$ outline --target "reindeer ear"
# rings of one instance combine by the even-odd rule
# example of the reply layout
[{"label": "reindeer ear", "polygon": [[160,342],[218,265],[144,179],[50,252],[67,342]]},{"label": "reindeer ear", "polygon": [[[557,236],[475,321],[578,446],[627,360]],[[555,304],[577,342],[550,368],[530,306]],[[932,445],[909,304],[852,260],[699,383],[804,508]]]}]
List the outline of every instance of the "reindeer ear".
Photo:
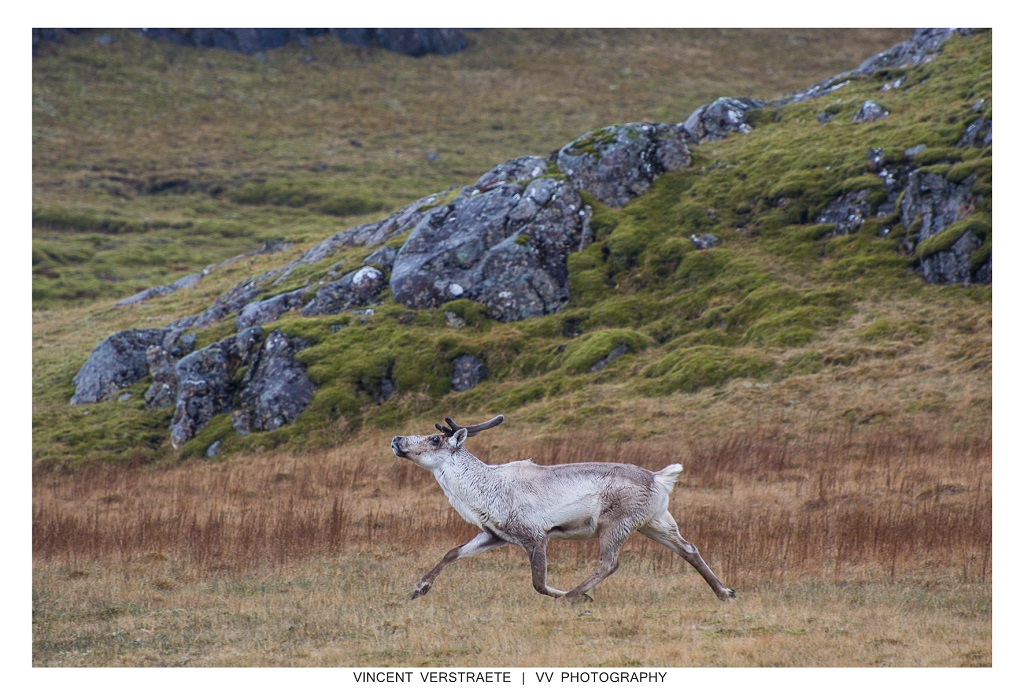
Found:
[{"label": "reindeer ear", "polygon": [[457,428],[449,439],[452,443],[453,448],[458,448],[462,446],[467,437],[467,432],[465,428]]}]

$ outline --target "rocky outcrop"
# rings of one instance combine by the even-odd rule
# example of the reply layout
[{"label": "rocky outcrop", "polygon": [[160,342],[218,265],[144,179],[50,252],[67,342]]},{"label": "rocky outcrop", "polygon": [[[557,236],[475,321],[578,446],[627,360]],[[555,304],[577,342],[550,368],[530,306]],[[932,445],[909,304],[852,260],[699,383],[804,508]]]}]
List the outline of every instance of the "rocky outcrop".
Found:
[{"label": "rocky outcrop", "polygon": [[939,54],[944,43],[956,34],[970,35],[971,29],[935,28],[923,28],[915,30],[910,38],[866,60],[851,73],[855,75],[868,75],[887,69],[917,65],[931,60]]},{"label": "rocky outcrop", "polygon": [[589,192],[604,204],[613,207],[621,207],[645,192],[656,179],[665,173],[687,167],[690,163],[690,153],[680,129],[661,123],[632,123],[603,128],[586,134],[561,148],[554,157],[559,170],[569,178],[575,188]]},{"label": "rocky outcrop", "polygon": [[452,363],[452,372],[451,381],[453,390],[459,392],[467,390],[477,386],[483,380],[487,378],[487,370],[485,364],[473,355],[464,354],[455,358]]},{"label": "rocky outcrop", "polygon": [[870,200],[870,193],[866,190],[845,193],[828,204],[817,217],[815,221],[820,224],[826,223],[835,225],[835,230],[831,235],[846,235],[859,229],[873,212]]},{"label": "rocky outcrop", "polygon": [[900,210],[901,220],[906,229],[912,229],[919,219],[920,225],[917,234],[919,240],[927,239],[959,220],[969,215],[974,210],[973,197],[970,190],[970,180],[956,185],[941,175],[918,170],[911,173]]},{"label": "rocky outcrop", "polygon": [[[279,331],[274,331],[263,340],[263,330],[258,327],[252,327],[221,341],[196,351],[181,359],[176,365],[177,389],[175,409],[170,428],[172,445],[178,447],[192,438],[216,415],[232,411],[232,423],[239,432],[247,433],[252,430],[273,430],[293,421],[308,405],[316,389],[303,368],[295,359],[295,353],[309,345],[301,340],[288,338]],[[244,366],[246,370],[239,385],[239,372]]]},{"label": "rocky outcrop", "polygon": [[372,266],[366,266],[348,273],[339,279],[324,284],[318,288],[313,299],[302,308],[301,313],[306,316],[334,314],[353,308],[364,306],[376,298],[385,286],[384,272]]},{"label": "rocky outcrop", "polygon": [[[970,29],[926,28],[916,30],[909,39],[869,58],[863,62],[856,69],[833,76],[806,89],[771,102],[771,105],[783,105],[823,96],[842,88],[852,79],[871,75],[884,70],[911,66],[930,61],[939,54],[945,41],[957,34],[970,35]],[[902,83],[898,80],[889,87],[899,87]]]},{"label": "rocky outcrop", "polygon": [[899,210],[902,224],[910,231],[909,241],[919,261],[919,268],[925,280],[931,283],[991,282],[991,252],[977,256],[990,232],[990,223],[972,217],[975,211],[975,198],[971,188],[974,181],[973,175],[957,184],[936,173],[918,170],[910,173],[908,185]]},{"label": "rocky outcrop", "polygon": [[202,271],[187,275],[171,283],[148,288],[141,291],[133,295],[117,301],[115,305],[119,307],[133,305],[144,302],[152,298],[167,295],[181,289],[190,287],[195,285],[205,277],[209,272],[211,268],[207,267]]},{"label": "rocky outcrop", "polygon": [[452,299],[469,298],[484,304],[495,319],[508,321],[543,315],[559,309],[568,299],[568,272],[566,263],[569,252],[582,249],[593,239],[588,225],[590,211],[574,188],[564,180],[542,177],[526,182],[496,182],[484,192],[470,186],[449,203],[432,209],[416,227],[394,260],[389,286],[396,301],[413,308],[434,307]]},{"label": "rocky outcrop", "polygon": [[437,28],[427,29],[331,29],[332,33],[342,42],[366,46],[373,46],[415,57],[419,57],[431,53],[446,55],[464,50],[468,45],[464,34],[459,29],[441,29]]},{"label": "rocky outcrop", "polygon": [[522,156],[500,164],[481,176],[472,187],[480,191],[486,190],[500,183],[512,183],[531,180],[550,172],[550,160],[536,156]]},{"label": "rocky outcrop", "polygon": [[146,354],[151,380],[151,384],[145,395],[145,408],[150,409],[157,409],[172,406],[175,402],[178,384],[176,369],[177,359],[172,356],[171,352],[160,345],[155,345],[148,348]]},{"label": "rocky outcrop", "polygon": [[299,308],[303,305],[303,299],[308,287],[301,288],[265,299],[253,301],[244,305],[239,312],[235,320],[235,328],[239,330],[272,322],[288,311]]},{"label": "rocky outcrop", "polygon": [[688,138],[696,144],[724,139],[729,133],[736,132],[747,135],[753,128],[748,122],[749,113],[764,106],[764,102],[756,99],[722,97],[711,103],[700,107],[689,116],[682,126]]},{"label": "rocky outcrop", "polygon": [[[264,340],[261,327],[296,309],[306,317],[356,311],[366,323],[387,288],[397,303],[413,309],[436,307],[456,299],[470,299],[482,305],[490,318],[502,321],[522,320],[559,311],[569,300],[568,257],[594,241],[586,194],[610,207],[622,207],[647,191],[660,175],[690,166],[690,147],[753,131],[753,114],[767,104],[755,99],[722,98],[698,108],[683,123],[632,123],[595,129],[546,157],[524,156],[499,164],[465,188],[454,188],[418,199],[380,220],[346,229],[319,242],[285,265],[250,278],[223,293],[204,312],[177,320],[160,330],[127,330],[103,340],[75,379],[74,405],[108,398],[148,373],[152,379],[146,407],[176,406],[170,436],[176,446],[192,438],[212,417],[228,411],[238,434],[274,429],[292,422],[311,402],[315,388],[295,356],[307,344],[276,330]],[[886,218],[885,236],[896,218],[907,228],[905,250],[930,282],[991,281],[990,221],[977,219],[972,177],[947,180],[939,167],[922,168],[913,162],[925,149],[915,146],[889,158],[881,148],[869,150],[863,173],[880,177],[885,190],[873,180],[855,181],[862,190],[845,190],[816,214],[817,223],[833,225],[832,235],[857,232],[870,218]],[[769,105],[778,105],[831,93],[858,76],[931,59],[953,30],[925,30],[851,71]],[[451,362],[451,390],[463,391],[478,385],[488,374],[482,359],[464,354]],[[182,334],[232,318],[238,333],[194,353]],[[372,30],[352,30],[344,39],[376,45],[383,39],[416,51],[435,40],[424,34],[390,35]],[[976,119],[967,126],[960,146],[991,147],[991,121],[980,101]],[[351,245],[375,248],[356,269],[331,260],[331,255]],[[390,369],[370,395],[379,405],[396,392]],[[717,235],[684,231],[696,248],[706,251],[723,242]],[[867,101],[855,119],[867,123],[887,115],[877,102]],[[595,372],[628,352],[619,344],[590,368]],[[454,329],[467,328],[467,320],[448,310],[444,320]],[[124,300],[127,306],[160,294],[163,286]],[[256,46],[257,34],[236,34],[238,45]],[[283,285],[301,267],[303,287]],[[902,88],[898,79],[880,90]],[[409,234],[401,248],[393,247],[403,234]],[[339,321],[330,331],[340,331],[348,321]]]},{"label": "rocky outcrop", "polygon": [[[415,57],[431,54],[447,55],[464,50],[469,45],[463,30],[451,28],[429,28],[339,29],[317,28],[144,28],[136,30],[148,38],[192,47],[213,48],[250,54],[260,53],[278,48],[294,42],[301,46],[308,46],[311,37],[331,34],[341,42],[391,51]],[[63,33],[76,34],[91,30],[83,29],[32,28],[33,56],[43,42],[61,42]],[[114,38],[108,34],[102,34],[97,40],[98,45],[108,45]]]},{"label": "rocky outcrop", "polygon": [[307,30],[275,28],[202,28],[184,29],[162,28],[146,28],[139,31],[148,38],[168,41],[181,45],[197,47],[207,47],[252,54],[280,47],[290,42]]},{"label": "rocky outcrop", "polygon": [[274,430],[294,421],[312,400],[315,387],[306,374],[305,369],[295,359],[295,353],[310,345],[302,340],[289,338],[279,331],[273,331],[265,340],[253,366],[247,371],[239,398],[241,407],[233,412],[232,420],[237,430]]},{"label": "rocky outcrop", "polygon": [[861,106],[853,118],[853,122],[858,123],[868,123],[883,119],[889,115],[889,112],[884,109],[879,103],[873,100],[867,100]]},{"label": "rocky outcrop", "polygon": [[178,361],[175,370],[178,385],[177,389],[174,414],[170,425],[171,443],[176,448],[193,437],[216,415],[228,411],[233,403],[235,392],[232,382],[237,368],[250,365],[263,331],[258,327],[254,327],[203,348],[195,351]]},{"label": "rocky outcrop", "polygon": [[72,381],[76,388],[70,402],[75,406],[109,399],[118,393],[120,389],[139,381],[149,373],[147,351],[151,346],[162,346],[169,333],[164,329],[128,329],[111,335],[98,344]]},{"label": "rocky outcrop", "polygon": [[150,38],[170,41],[181,45],[216,48],[251,54],[278,48],[292,42],[307,45],[310,37],[331,33],[342,42],[375,47],[416,57],[432,53],[445,55],[464,50],[467,44],[464,34],[458,29],[287,29],[280,28],[202,29],[158,29],[141,29],[144,35]]}]

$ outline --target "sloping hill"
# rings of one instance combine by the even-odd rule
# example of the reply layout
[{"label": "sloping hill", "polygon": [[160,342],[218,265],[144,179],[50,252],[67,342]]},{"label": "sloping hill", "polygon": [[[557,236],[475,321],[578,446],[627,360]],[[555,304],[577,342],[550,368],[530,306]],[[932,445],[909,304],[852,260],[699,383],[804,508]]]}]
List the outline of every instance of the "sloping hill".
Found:
[{"label": "sloping hill", "polygon": [[[985,31],[948,39],[935,59],[902,65],[884,63],[820,84],[811,99],[757,93],[768,101],[744,113],[724,140],[688,129],[690,164],[658,176],[649,189],[621,208],[608,206],[585,187],[580,194],[589,211],[590,244],[567,256],[568,301],[554,312],[509,322],[480,302],[453,297],[433,307],[411,308],[385,289],[368,303],[324,315],[281,314],[263,325],[255,343],[276,332],[283,335],[315,390],[289,423],[272,427],[239,422],[246,403],[234,399],[216,404],[201,425],[176,440],[185,456],[201,455],[216,443],[220,452],[336,444],[362,430],[465,411],[477,416],[500,411],[543,428],[595,427],[612,436],[636,438],[685,424],[699,434],[778,421],[809,428],[860,425],[954,429],[983,434],[991,420],[991,287],[984,281],[991,271],[991,38]],[[176,177],[161,162],[159,175],[116,174],[117,161],[100,173],[75,172],[76,189],[60,171],[69,164],[42,147],[34,205],[36,290],[34,455],[37,466],[65,468],[100,460],[148,461],[168,456],[172,407],[147,408],[148,375],[103,400],[71,407],[72,380],[91,348],[109,333],[126,328],[161,328],[185,316],[207,314],[211,305],[308,250],[310,242],[330,235],[325,217],[369,223],[429,192],[443,190],[434,172],[419,182],[327,182],[300,170],[224,178],[224,161]],[[54,301],[108,294],[86,288],[97,279],[61,276],[78,261],[119,269],[135,262],[164,270],[139,272],[138,289],[199,269],[194,260],[232,247],[235,238],[270,240],[281,226],[287,241],[212,268],[191,287],[113,310],[108,302],[58,310]],[[295,293],[307,302],[324,282],[357,271],[375,247],[341,245],[292,272],[259,298]],[[189,326],[197,352],[236,333],[237,312],[256,296]],[[260,366],[242,358],[223,378],[232,398],[242,396]],[[288,158],[269,137],[251,145],[250,162]],[[156,72],[174,70],[173,48],[145,48]],[[136,243],[171,230],[196,242],[167,242],[159,251]],[[414,231],[408,225],[374,241],[399,250]],[[422,212],[455,202],[457,188],[411,207]],[[478,370],[466,389],[453,382],[460,359]],[[43,109],[54,80],[39,78],[35,105]],[[576,144],[579,151],[604,144],[600,129]],[[573,177],[555,166],[542,175],[560,181]],[[189,220],[179,214],[182,198],[192,206]],[[693,109],[662,119],[680,123]],[[233,209],[256,210],[253,217],[233,216]],[[146,206],[118,203],[144,197]],[[36,136],[49,136],[41,121]]]}]

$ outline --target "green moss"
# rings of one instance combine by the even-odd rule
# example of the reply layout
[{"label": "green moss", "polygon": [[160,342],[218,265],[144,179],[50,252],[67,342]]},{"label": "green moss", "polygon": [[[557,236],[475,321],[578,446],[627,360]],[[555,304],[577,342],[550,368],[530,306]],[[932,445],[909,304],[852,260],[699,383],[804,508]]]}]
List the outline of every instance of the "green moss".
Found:
[{"label": "green moss", "polygon": [[973,272],[977,270],[983,265],[991,259],[992,247],[992,242],[991,237],[988,237],[979,248],[972,252],[969,257],[970,269]]},{"label": "green moss", "polygon": [[[570,155],[578,155],[582,153],[597,155],[601,148],[614,143],[620,130],[622,129],[620,125],[611,125],[590,132],[572,141],[565,149]],[[635,139],[640,136],[635,128],[625,128],[624,133],[628,137]]]},{"label": "green moss", "polygon": [[447,302],[442,307],[443,311],[453,313],[464,321],[468,327],[478,327],[486,323],[488,319],[488,314],[486,306],[475,301],[467,299],[458,299],[458,300]]},{"label": "green moss", "polygon": [[823,223],[821,224],[803,225],[786,227],[783,231],[791,233],[799,240],[816,241],[830,236],[836,232],[837,225],[830,223]]},{"label": "green moss", "polygon": [[205,427],[199,430],[195,437],[181,445],[178,451],[179,458],[187,459],[203,457],[210,446],[217,441],[221,441],[222,447],[222,452],[230,452],[230,442],[237,439],[231,421],[230,414],[225,413],[214,416]]},{"label": "green moss", "polygon": [[650,231],[631,220],[623,220],[615,229],[604,242],[604,249],[606,253],[606,260],[612,273],[622,272],[636,265],[641,254],[645,251],[650,240]]},{"label": "green moss", "polygon": [[801,346],[811,341],[817,334],[817,328],[806,324],[815,321],[814,317],[809,317],[808,313],[813,313],[814,309],[806,308],[798,308],[782,314],[763,318],[752,325],[745,333],[744,338],[745,343],[758,344],[763,346],[786,347]]},{"label": "green moss", "polygon": [[964,181],[972,175],[979,175],[990,180],[991,176],[992,163],[991,156],[982,158],[965,161],[951,167],[946,174],[946,179],[953,183],[960,183]]},{"label": "green moss", "polygon": [[960,161],[963,156],[962,148],[954,147],[929,147],[915,156],[913,160],[915,165],[922,166],[930,166],[938,164],[950,164]]},{"label": "green moss", "polygon": [[881,177],[876,175],[864,175],[846,179],[839,184],[838,193],[848,193],[865,191],[869,193],[867,199],[873,210],[887,198],[889,191]]},{"label": "green moss", "polygon": [[588,371],[619,347],[626,347],[627,353],[634,354],[639,353],[649,344],[650,340],[647,336],[637,331],[624,329],[607,329],[582,336],[573,341],[566,349],[564,359],[564,368],[571,373],[583,373]]},{"label": "green moss", "polygon": [[810,171],[792,171],[785,174],[769,188],[766,197],[769,201],[775,202],[783,198],[799,197],[809,190],[821,188],[822,180],[820,174]]},{"label": "green moss", "polygon": [[773,325],[784,324],[788,319],[806,327],[817,327],[832,324],[851,311],[852,297],[850,293],[842,289],[826,290],[801,290],[783,287],[775,283],[769,283],[754,291],[727,311],[725,319],[729,327],[747,327],[752,330],[755,325]]},{"label": "green moss", "polygon": [[646,394],[663,395],[678,391],[693,392],[706,387],[717,387],[735,378],[762,378],[772,370],[774,364],[753,352],[714,346],[695,346],[671,351],[655,363],[643,370],[641,374],[645,380],[639,387]]},{"label": "green moss", "polygon": [[945,229],[919,243],[916,249],[916,256],[920,259],[926,258],[938,253],[950,250],[955,243],[968,233],[972,233],[980,239],[985,240],[990,237],[992,229],[990,216],[986,214],[974,214],[949,226]]}]

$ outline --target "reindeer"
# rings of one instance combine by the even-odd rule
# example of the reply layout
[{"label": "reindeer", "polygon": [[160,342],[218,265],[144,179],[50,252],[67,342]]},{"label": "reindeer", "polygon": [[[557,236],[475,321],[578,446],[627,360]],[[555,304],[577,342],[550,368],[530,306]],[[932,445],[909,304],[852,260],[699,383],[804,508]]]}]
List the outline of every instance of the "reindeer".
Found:
[{"label": "reindeer", "polygon": [[[694,567],[722,602],[736,599],[734,590],[724,586],[701,557],[697,548],[681,537],[674,519],[668,510],[668,497],[683,467],[674,463],[655,473],[630,464],[592,462],[541,466],[528,459],[497,465],[485,464],[463,447],[467,438],[503,423],[502,415],[480,424],[462,427],[446,416],[447,426],[435,424],[440,434],[394,437],[391,444],[394,454],[432,472],[454,509],[466,521],[482,530],[474,539],[449,551],[415,586],[411,599],[426,595],[438,575],[451,563],[509,543],[524,548],[531,565],[533,586],[539,593],[559,599],[591,601],[588,592],[617,569],[620,546],[634,530],[670,548]],[[565,592],[547,585],[546,550],[549,539],[599,539],[600,555],[597,570],[573,589]]]}]

